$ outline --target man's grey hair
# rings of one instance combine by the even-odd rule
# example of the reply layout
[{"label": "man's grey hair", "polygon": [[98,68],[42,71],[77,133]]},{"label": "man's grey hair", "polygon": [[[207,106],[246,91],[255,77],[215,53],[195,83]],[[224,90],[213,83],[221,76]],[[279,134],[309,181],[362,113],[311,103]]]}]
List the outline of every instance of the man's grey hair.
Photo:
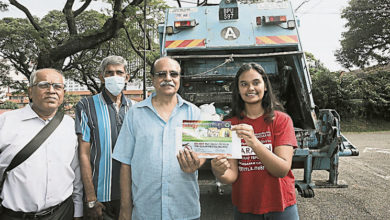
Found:
[{"label": "man's grey hair", "polygon": [[102,60],[100,65],[99,72],[100,74],[104,75],[105,68],[109,65],[123,65],[124,67],[124,69],[127,73],[128,64],[126,60],[122,57],[121,56],[117,56],[113,55],[114,56],[109,56],[105,58]]},{"label": "man's grey hair", "polygon": [[51,70],[57,72],[61,75],[63,79],[63,83],[65,84],[65,78],[63,73],[62,72],[62,71],[52,68],[42,68],[44,69],[39,69],[35,71],[30,75],[29,86],[31,87],[35,84],[37,72],[38,74],[40,71],[47,70]]}]

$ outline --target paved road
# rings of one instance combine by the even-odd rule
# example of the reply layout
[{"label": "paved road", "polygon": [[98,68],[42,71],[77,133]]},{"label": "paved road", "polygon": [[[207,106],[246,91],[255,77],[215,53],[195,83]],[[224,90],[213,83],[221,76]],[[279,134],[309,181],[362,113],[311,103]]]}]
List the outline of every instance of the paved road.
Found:
[{"label": "paved road", "polygon": [[[302,198],[297,194],[299,213],[301,220],[324,219],[339,219],[386,220],[390,219],[390,132],[376,132],[372,133],[343,133],[359,150],[361,156],[355,157],[344,157],[340,158],[339,173],[339,183],[344,183],[348,184],[348,188],[334,189],[315,189],[315,198]],[[230,198],[230,190],[229,186],[224,186],[225,192],[222,196],[218,195],[214,187],[201,187],[202,220],[217,220],[221,219],[226,220],[232,219],[232,208]],[[312,176],[314,180],[327,180],[329,174],[325,171],[315,171]],[[302,170],[294,170],[293,172],[297,179],[302,179]]]}]

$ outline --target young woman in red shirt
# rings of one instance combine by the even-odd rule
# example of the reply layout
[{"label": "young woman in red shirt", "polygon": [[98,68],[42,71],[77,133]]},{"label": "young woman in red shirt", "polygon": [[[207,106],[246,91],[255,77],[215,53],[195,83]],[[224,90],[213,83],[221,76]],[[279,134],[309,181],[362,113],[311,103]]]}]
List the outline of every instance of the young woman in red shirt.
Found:
[{"label": "young woman in red shirt", "polygon": [[232,200],[234,207],[234,219],[238,220],[255,219],[287,219],[295,220],[299,218],[296,202],[294,177],[291,171],[292,157],[297,144],[292,120],[287,114],[282,112],[283,108],[273,94],[271,84],[263,68],[254,62],[243,65],[238,71],[235,78],[232,99],[232,111],[227,120],[232,122],[232,130],[236,132],[241,141],[242,159],[238,160],[231,159],[221,156],[212,160],[211,164],[214,175],[223,183],[232,184]]}]

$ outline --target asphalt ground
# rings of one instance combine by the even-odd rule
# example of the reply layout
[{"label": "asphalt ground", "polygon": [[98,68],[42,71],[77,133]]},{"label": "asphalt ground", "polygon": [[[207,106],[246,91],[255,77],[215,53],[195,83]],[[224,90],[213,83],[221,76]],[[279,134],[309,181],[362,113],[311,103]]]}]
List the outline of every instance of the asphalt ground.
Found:
[{"label": "asphalt ground", "polygon": [[[344,133],[348,140],[350,141],[358,148],[360,155],[356,157],[341,157],[339,164],[339,184],[345,184],[349,187],[343,188],[315,188],[315,198],[304,198],[297,194],[299,215],[301,220],[327,219],[388,220],[390,219],[390,131],[385,132],[353,133]],[[216,187],[211,184],[201,184],[204,183],[209,183],[212,178],[211,174],[207,173],[200,177],[201,193],[202,220],[217,220],[221,219],[226,220],[232,219],[233,208],[231,204],[231,188],[227,185],[221,186],[224,191],[223,195],[219,194]],[[328,179],[328,171],[314,171],[312,175],[313,180],[324,181]],[[293,170],[296,179],[302,179],[303,175],[303,169]]]}]

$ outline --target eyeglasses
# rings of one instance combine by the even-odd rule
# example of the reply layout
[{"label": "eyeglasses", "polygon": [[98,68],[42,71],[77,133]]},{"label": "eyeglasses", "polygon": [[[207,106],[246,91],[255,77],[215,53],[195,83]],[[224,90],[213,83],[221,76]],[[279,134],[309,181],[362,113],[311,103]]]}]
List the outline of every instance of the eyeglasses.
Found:
[{"label": "eyeglasses", "polygon": [[[156,72],[155,75],[156,76],[160,78],[166,78],[168,74],[168,71],[159,71],[161,72]],[[170,71],[169,74],[171,78],[176,78],[180,76],[180,73],[176,71]]]},{"label": "eyeglasses", "polygon": [[63,90],[65,86],[63,83],[50,83],[46,81],[43,81],[33,84],[33,86],[37,86],[40,89],[49,89],[51,85],[55,90]]}]

